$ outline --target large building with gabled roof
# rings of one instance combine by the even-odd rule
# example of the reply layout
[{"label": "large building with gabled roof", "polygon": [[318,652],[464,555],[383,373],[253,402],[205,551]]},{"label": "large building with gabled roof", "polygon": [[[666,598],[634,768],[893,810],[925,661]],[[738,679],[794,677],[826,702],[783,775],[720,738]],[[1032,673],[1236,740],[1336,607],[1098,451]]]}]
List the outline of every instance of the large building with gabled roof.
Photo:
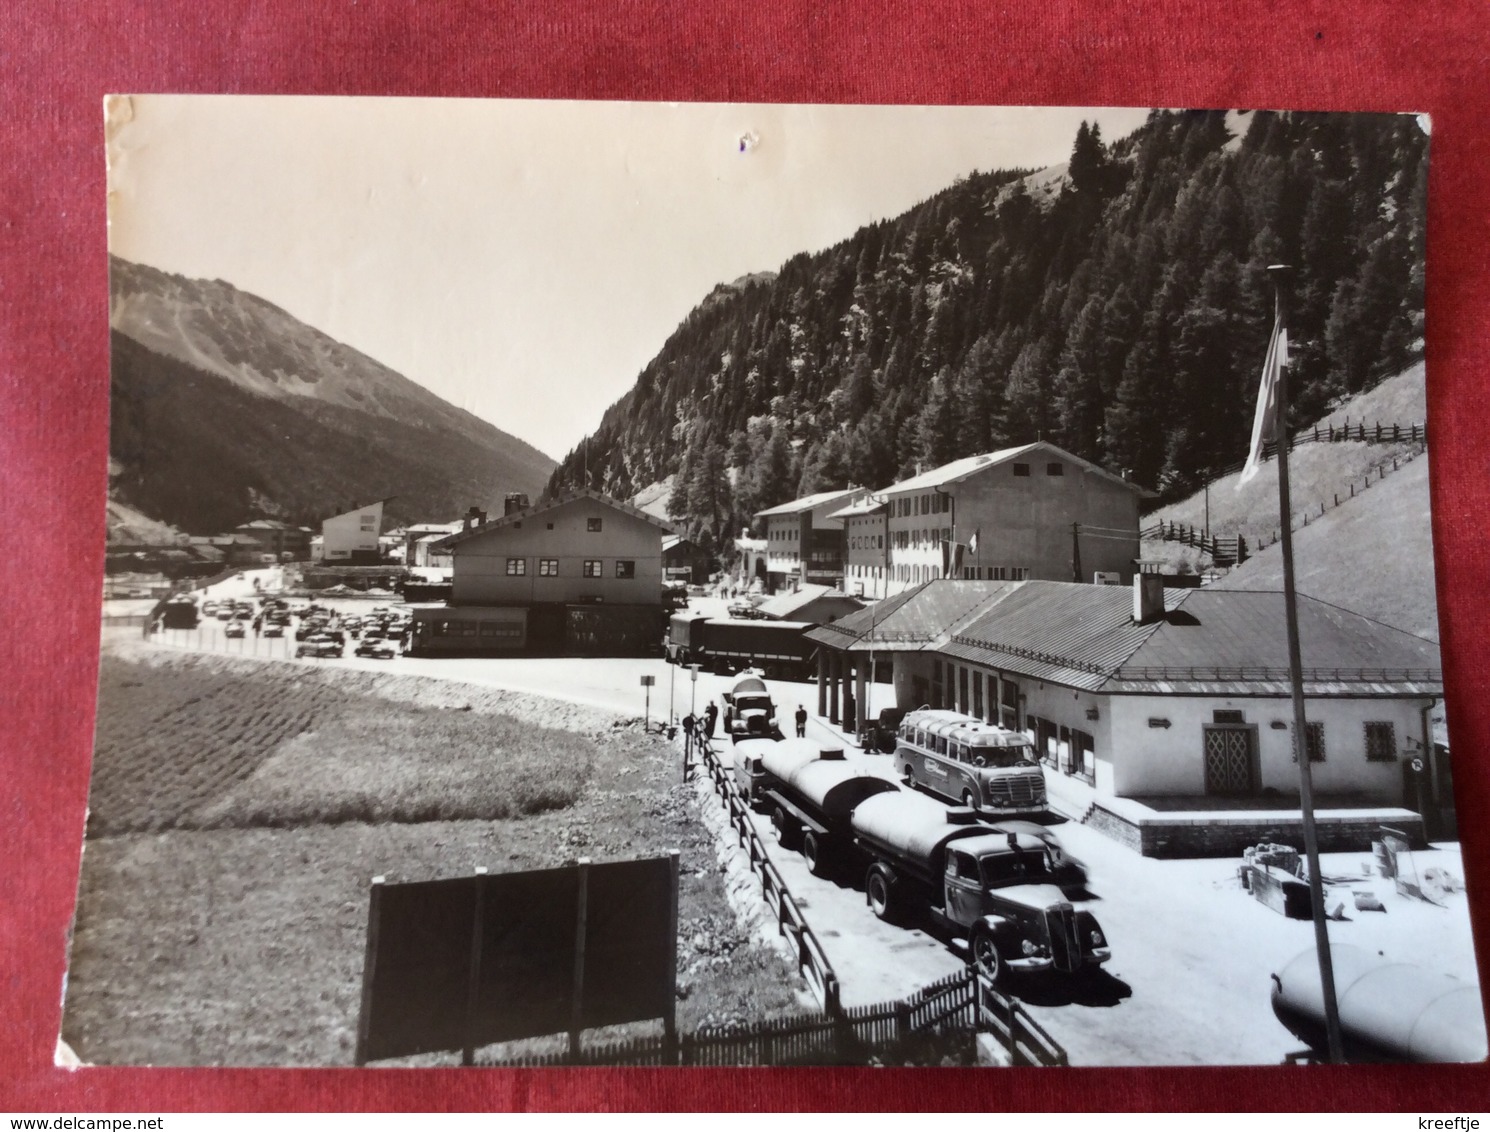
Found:
[{"label": "large building with gabled roof", "polygon": [[[1282,593],[1203,589],[1165,590],[1159,575],[1142,575],[1126,588],[1047,582],[932,581],[808,633],[819,649],[820,713],[843,719],[846,705],[870,702],[870,657],[883,678],[887,662],[893,670],[893,689],[874,688],[870,707],[946,707],[1028,734],[1051,774],[1084,783],[1100,808],[1103,799],[1183,800],[1187,809],[1287,810],[1298,789]],[[1436,643],[1302,594],[1298,604],[1308,738],[1316,794],[1337,808],[1406,807],[1440,794],[1426,715],[1442,696],[1443,680]],[[1170,829],[1166,837],[1194,841],[1203,831]]]},{"label": "large building with gabled roof", "polygon": [[587,655],[640,655],[660,648],[662,632],[662,540],[673,533],[669,525],[631,505],[588,489],[534,505],[513,508],[499,518],[473,523],[430,548],[450,555],[452,591],[448,605],[415,609],[412,652],[424,654],[493,654],[518,652]]},{"label": "large building with gabled roof", "polygon": [[806,584],[841,585],[844,573],[843,550],[843,523],[832,514],[868,493],[862,486],[846,489],[816,493],[756,512],[754,517],[765,527],[767,587],[771,592]]},{"label": "large building with gabled roof", "polygon": [[[895,591],[938,578],[1010,581],[1033,579],[1129,584],[1139,553],[1139,506],[1144,489],[1048,442],[1042,441],[955,460],[872,493],[883,512],[840,513],[836,515],[871,553],[857,554],[852,544],[848,552],[857,570],[845,579],[851,589],[861,583],[866,595]],[[885,543],[882,565],[871,561],[877,537]]]}]

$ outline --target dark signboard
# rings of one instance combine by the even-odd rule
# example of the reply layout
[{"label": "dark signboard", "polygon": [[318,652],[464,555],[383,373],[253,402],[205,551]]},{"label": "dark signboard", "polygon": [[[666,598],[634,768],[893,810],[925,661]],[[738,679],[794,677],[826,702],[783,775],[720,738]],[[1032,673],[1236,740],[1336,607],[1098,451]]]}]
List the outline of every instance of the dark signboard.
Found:
[{"label": "dark signboard", "polygon": [[672,1030],[676,980],[677,853],[668,857],[534,871],[372,887],[357,1055],[357,1062],[461,1048],[468,1060],[477,1045],[568,1031],[573,1045],[581,1029],[661,1016]]}]

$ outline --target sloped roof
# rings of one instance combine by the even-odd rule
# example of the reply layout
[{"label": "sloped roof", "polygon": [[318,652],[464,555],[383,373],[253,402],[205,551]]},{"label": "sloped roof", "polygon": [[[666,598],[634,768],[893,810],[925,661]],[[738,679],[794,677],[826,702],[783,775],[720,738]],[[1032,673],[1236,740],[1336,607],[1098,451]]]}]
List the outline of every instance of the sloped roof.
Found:
[{"label": "sloped roof", "polygon": [[582,489],[522,510],[515,511],[496,519],[490,520],[473,528],[450,535],[439,544],[443,547],[452,547],[471,538],[501,530],[525,519],[536,516],[581,500],[587,500],[598,503],[650,525],[667,535],[675,533],[670,525],[630,504],[588,489]]},{"label": "sloped roof", "polygon": [[818,616],[802,616],[804,612],[820,606],[822,612],[842,611],[846,613],[862,608],[864,602],[839,590],[823,585],[803,585],[799,590],[777,595],[758,605],[758,611],[770,617],[783,620],[811,622],[824,619]]},{"label": "sloped roof", "polygon": [[867,495],[845,507],[830,513],[824,517],[832,519],[843,519],[860,517],[887,509],[887,503],[883,500],[871,495]]},{"label": "sloped roof", "polygon": [[1039,451],[1075,464],[1089,472],[1142,495],[1147,494],[1144,489],[1086,460],[1047,442],[1038,441],[1033,443],[963,458],[919,474],[879,490],[877,494],[886,495],[928,490],[964,480],[988,468],[1008,463],[1019,457]]},{"label": "sloped roof", "polygon": [[[946,655],[1076,687],[1110,692],[1288,695],[1289,680],[1283,595],[1279,593],[1166,589],[1166,616],[1145,624],[1133,623],[1131,589],[1031,580],[963,626],[950,629],[938,651]],[[1305,692],[1363,695],[1404,694],[1441,695],[1442,677],[1437,646],[1432,642],[1302,594],[1297,601]]]},{"label": "sloped roof", "polygon": [[909,651],[921,649],[940,641],[946,633],[1003,596],[1017,583],[970,580],[937,579],[884,599],[864,609],[807,633],[808,639],[837,648],[868,652],[873,647]]},{"label": "sloped roof", "polygon": [[846,489],[818,493],[753,513],[756,518],[776,515],[799,514],[841,499],[846,500],[855,495],[864,493],[868,490],[859,486]]}]

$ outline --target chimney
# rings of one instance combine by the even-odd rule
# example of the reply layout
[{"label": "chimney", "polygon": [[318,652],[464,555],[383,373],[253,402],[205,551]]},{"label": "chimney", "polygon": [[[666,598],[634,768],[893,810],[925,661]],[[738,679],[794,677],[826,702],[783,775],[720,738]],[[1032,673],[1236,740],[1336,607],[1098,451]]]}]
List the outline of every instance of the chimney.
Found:
[{"label": "chimney", "polygon": [[486,513],[475,506],[471,506],[463,519],[462,531],[469,531],[484,524],[487,518]]},{"label": "chimney", "polygon": [[1135,574],[1133,581],[1133,619],[1135,623],[1142,624],[1150,623],[1162,617],[1165,611],[1163,575],[1156,573],[1140,573]]},{"label": "chimney", "polygon": [[518,511],[527,510],[530,505],[529,495],[522,493],[509,493],[504,496],[504,517]]}]

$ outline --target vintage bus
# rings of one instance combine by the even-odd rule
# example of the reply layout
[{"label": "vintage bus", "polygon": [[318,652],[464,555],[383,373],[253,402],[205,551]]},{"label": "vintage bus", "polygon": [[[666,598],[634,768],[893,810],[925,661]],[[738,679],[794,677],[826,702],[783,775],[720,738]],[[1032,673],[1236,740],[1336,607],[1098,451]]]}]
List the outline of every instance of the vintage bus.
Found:
[{"label": "vintage bus", "polygon": [[1041,813],[1048,806],[1043,773],[1027,736],[950,710],[922,709],[908,712],[900,723],[894,756],[896,772],[905,783],[988,814]]}]

